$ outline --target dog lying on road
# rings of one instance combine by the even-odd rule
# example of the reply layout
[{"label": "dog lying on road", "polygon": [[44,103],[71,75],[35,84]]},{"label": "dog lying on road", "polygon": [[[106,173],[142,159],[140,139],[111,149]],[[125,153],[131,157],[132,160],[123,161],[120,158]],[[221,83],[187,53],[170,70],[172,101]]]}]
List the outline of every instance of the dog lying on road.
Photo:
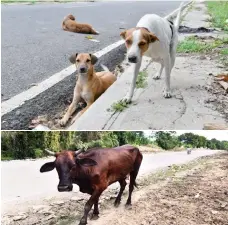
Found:
[{"label": "dog lying on road", "polygon": [[77,33],[92,34],[99,34],[99,32],[95,31],[92,27],[91,25],[87,24],[82,24],[78,23],[75,21],[75,17],[74,16],[70,14],[71,15],[66,16],[63,21],[62,24],[62,28],[63,30]]},{"label": "dog lying on road", "polygon": [[81,54],[75,53],[77,54],[72,55],[69,59],[71,63],[76,65],[76,68],[79,74],[78,80],[74,90],[74,95],[73,100],[62,120],[60,120],[60,125],[64,126],[67,122],[72,114],[75,112],[77,105],[82,98],[87,104],[86,108],[79,112],[74,120],[74,121],[84,113],[93,103],[103,93],[116,81],[116,76],[109,71],[107,67],[101,66],[106,70],[104,71],[95,73],[94,68],[94,64],[98,61],[97,57],[91,54],[85,53],[79,53]]},{"label": "dog lying on road", "polygon": [[146,56],[151,57],[153,61],[160,63],[161,67],[157,74],[155,74],[154,79],[159,79],[161,76],[164,67],[165,69],[165,82],[166,86],[163,95],[166,99],[171,97],[170,88],[170,74],[175,62],[177,44],[178,42],[178,30],[180,22],[181,14],[183,7],[183,2],[179,9],[177,17],[174,23],[167,18],[163,18],[157,15],[153,14],[148,14],[142,17],[139,21],[136,27],[122,32],[120,35],[125,39],[125,43],[127,50],[127,57],[129,62],[134,64],[134,70],[133,79],[129,91],[122,101],[131,102],[136,82],[137,77],[139,72],[142,60],[142,56]]}]

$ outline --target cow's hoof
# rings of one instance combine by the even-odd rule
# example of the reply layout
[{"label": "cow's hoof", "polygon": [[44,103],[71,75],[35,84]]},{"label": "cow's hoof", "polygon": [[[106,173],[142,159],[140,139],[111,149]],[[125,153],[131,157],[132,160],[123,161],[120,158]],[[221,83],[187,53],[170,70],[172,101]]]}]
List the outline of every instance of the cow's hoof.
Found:
[{"label": "cow's hoof", "polygon": [[132,209],[132,204],[130,203],[126,203],[125,208],[128,209]]},{"label": "cow's hoof", "polygon": [[91,220],[95,220],[99,219],[99,215],[97,214],[92,214],[91,219]]},{"label": "cow's hoof", "polygon": [[79,224],[80,225],[86,225],[87,223],[86,219],[82,218]]},{"label": "cow's hoof", "polygon": [[120,200],[116,200],[114,203],[114,206],[117,207],[120,205]]}]

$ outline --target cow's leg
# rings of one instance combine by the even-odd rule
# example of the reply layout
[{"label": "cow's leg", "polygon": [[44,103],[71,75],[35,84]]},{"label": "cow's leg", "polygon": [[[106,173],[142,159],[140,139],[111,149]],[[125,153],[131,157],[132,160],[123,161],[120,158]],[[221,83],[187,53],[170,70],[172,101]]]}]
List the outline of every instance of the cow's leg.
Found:
[{"label": "cow's leg", "polygon": [[90,198],[85,205],[84,210],[84,214],[80,221],[79,225],[83,225],[87,224],[87,220],[88,214],[92,207],[96,202],[98,203],[99,198],[101,194],[105,188],[103,189],[95,190]]},{"label": "cow's leg", "polygon": [[125,179],[119,181],[120,185],[120,190],[118,196],[117,196],[115,201],[114,204],[116,207],[119,206],[119,205],[121,201],[121,197],[123,193],[124,189],[125,191],[126,184],[127,184]]},{"label": "cow's leg", "polygon": [[95,219],[94,220],[99,218],[99,212],[98,203],[98,199],[94,204],[94,208],[93,213],[91,219]]},{"label": "cow's leg", "polygon": [[134,164],[134,169],[130,174],[130,178],[129,191],[129,195],[127,200],[126,205],[127,206],[131,205],[131,198],[134,187],[134,186],[137,187],[136,182],[136,178],[138,174],[139,169],[142,161],[142,155],[140,154],[139,153]]}]

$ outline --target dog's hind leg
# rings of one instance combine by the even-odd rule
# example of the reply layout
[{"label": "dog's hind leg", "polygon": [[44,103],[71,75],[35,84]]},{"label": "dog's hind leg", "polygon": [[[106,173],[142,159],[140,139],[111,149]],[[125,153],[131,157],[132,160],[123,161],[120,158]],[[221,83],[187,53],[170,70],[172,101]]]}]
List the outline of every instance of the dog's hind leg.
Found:
[{"label": "dog's hind leg", "polygon": [[164,61],[165,73],[165,87],[163,92],[163,96],[166,98],[171,98],[170,85],[170,80],[171,66],[171,62],[170,55],[166,56],[168,57],[165,57]]},{"label": "dog's hind leg", "polygon": [[161,78],[161,76],[164,66],[163,62],[160,63],[160,68],[158,72],[153,76],[153,79],[157,80]]}]

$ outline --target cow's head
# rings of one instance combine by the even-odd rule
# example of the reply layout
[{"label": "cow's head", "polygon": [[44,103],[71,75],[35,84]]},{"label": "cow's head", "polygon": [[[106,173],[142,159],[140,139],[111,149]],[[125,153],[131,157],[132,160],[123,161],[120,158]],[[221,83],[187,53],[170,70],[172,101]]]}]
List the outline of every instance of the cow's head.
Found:
[{"label": "cow's head", "polygon": [[72,173],[75,173],[80,172],[81,167],[84,166],[93,166],[97,164],[94,160],[87,158],[78,158],[78,156],[82,151],[83,150],[75,151],[68,151],[68,150],[55,153],[48,150],[44,150],[50,155],[55,156],[55,161],[46,163],[40,168],[40,172],[42,173],[44,172],[48,172],[56,168],[59,178],[58,191],[61,192],[72,191],[73,187],[72,177]]}]

